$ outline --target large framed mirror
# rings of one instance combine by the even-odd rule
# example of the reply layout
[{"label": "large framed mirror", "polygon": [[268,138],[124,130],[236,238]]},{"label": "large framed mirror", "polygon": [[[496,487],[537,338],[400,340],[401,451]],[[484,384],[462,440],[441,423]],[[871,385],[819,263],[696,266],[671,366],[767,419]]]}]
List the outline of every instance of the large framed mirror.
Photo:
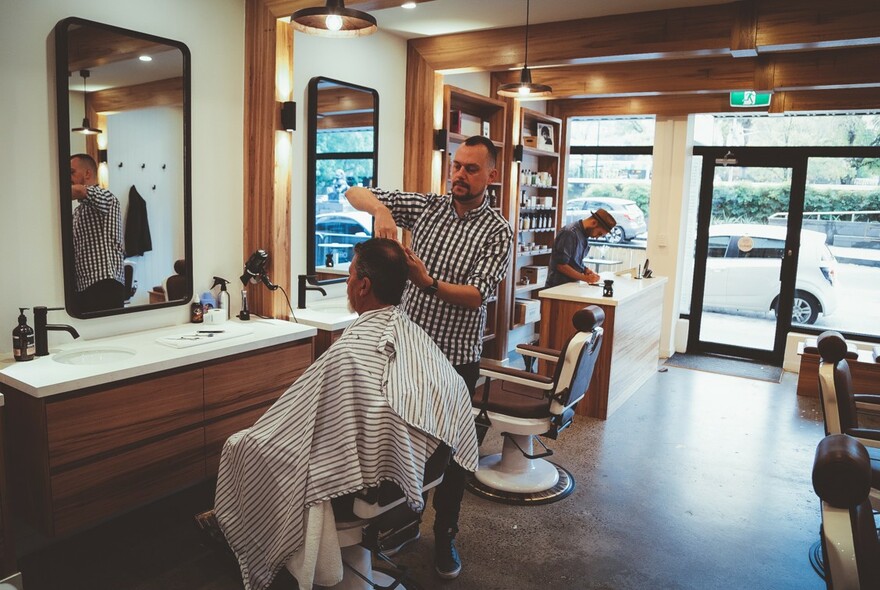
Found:
[{"label": "large framed mirror", "polygon": [[331,281],[340,275],[345,281],[355,245],[372,237],[373,229],[372,217],[351,207],[343,195],[350,186],[376,186],[378,159],[378,92],[373,89],[324,77],[316,77],[311,80],[308,87],[308,229],[307,254],[308,274],[319,280]]},{"label": "large framed mirror", "polygon": [[62,242],[66,309],[72,316],[83,319],[185,304],[192,300],[190,84],[191,54],[184,43],[74,17],[62,20],[55,26],[57,110]]}]

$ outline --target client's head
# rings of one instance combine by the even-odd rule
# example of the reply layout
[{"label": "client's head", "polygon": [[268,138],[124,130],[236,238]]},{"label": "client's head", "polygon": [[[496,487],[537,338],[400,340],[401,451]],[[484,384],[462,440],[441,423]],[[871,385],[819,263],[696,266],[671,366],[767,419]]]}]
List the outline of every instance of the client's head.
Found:
[{"label": "client's head", "polygon": [[354,257],[350,265],[347,286],[348,303],[351,310],[360,313],[389,305],[399,305],[408,276],[408,267],[406,254],[400,244],[393,240],[385,238],[373,238],[354,245]]}]

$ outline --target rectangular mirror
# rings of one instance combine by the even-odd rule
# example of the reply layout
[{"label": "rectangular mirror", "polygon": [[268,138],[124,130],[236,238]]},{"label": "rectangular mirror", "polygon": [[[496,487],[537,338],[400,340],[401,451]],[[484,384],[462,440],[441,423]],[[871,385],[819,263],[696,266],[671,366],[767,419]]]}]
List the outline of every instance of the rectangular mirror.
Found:
[{"label": "rectangular mirror", "polygon": [[308,233],[307,252],[308,274],[327,279],[335,275],[347,276],[354,245],[372,237],[372,217],[351,207],[343,194],[351,186],[375,187],[378,161],[378,92],[372,89],[323,77],[316,77],[311,80],[308,87]]},{"label": "rectangular mirror", "polygon": [[190,52],[184,43],[77,18],[66,18],[55,27],[57,108],[62,242],[66,309],[73,317],[90,318],[184,304],[192,300],[191,187],[190,156]]}]

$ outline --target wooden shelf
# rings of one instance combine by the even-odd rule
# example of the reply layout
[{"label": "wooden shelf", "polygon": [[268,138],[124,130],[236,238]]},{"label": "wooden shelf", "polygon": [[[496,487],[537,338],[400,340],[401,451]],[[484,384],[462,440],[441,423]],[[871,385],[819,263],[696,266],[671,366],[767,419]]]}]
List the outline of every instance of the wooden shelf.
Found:
[{"label": "wooden shelf", "polygon": [[560,153],[553,151],[555,152],[548,151],[526,146],[523,146],[523,154],[526,155],[538,157],[551,157],[558,158]]},{"label": "wooden shelf", "polygon": [[542,232],[551,232],[555,231],[556,227],[551,227],[549,228],[544,228],[528,229],[518,230],[518,233]]},{"label": "wooden shelf", "polygon": [[526,285],[517,285],[514,291],[516,295],[530,293],[536,290],[544,288],[544,285],[532,284]]}]

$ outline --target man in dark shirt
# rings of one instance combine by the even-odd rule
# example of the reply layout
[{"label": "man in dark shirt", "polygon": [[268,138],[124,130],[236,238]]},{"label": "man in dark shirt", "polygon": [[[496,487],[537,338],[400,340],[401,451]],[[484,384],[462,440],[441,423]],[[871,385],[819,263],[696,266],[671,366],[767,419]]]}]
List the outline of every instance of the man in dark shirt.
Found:
[{"label": "man in dark shirt", "polygon": [[71,198],[79,203],[73,213],[73,238],[76,279],[76,308],[79,313],[124,307],[125,295],[123,234],[119,201],[111,192],[98,186],[97,165],[94,159],[86,154],[77,154],[70,157]]},{"label": "man in dark shirt", "polygon": [[595,239],[605,236],[616,224],[616,220],[604,209],[598,208],[590,217],[577,221],[562,228],[556,237],[550,261],[546,287],[552,287],[571,282],[580,281],[591,283],[597,283],[600,279],[599,275],[591,270],[584,267],[583,260],[588,255],[590,247],[587,239]]}]

